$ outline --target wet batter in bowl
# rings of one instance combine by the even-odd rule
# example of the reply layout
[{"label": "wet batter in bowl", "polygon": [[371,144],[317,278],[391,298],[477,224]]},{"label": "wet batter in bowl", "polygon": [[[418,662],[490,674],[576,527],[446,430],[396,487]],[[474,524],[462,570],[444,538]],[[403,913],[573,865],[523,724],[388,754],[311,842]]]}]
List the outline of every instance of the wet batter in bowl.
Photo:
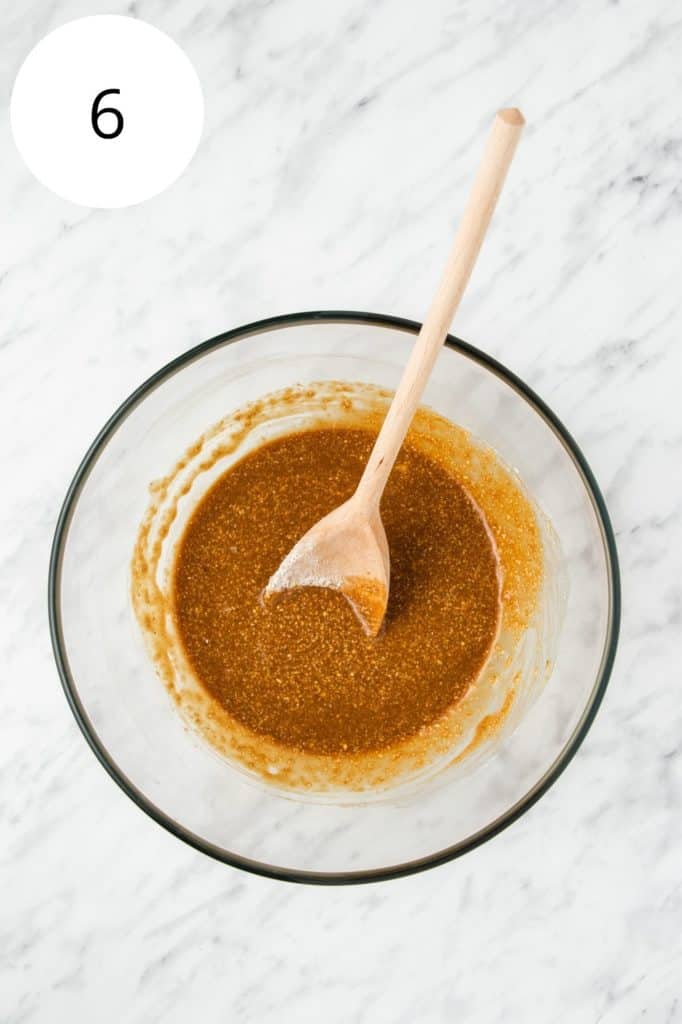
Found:
[{"label": "wet batter in bowl", "polygon": [[366,384],[328,380],[264,395],[212,425],[186,449],[169,473],[151,484],[150,501],[136,538],[131,567],[131,601],[149,654],[184,722],[232,765],[293,794],[363,793],[380,799],[384,790],[423,779],[466,756],[484,756],[504,729],[513,728],[514,714],[542,685],[551,668],[547,638],[554,619],[544,613],[545,551],[553,552],[551,529],[514,474],[490,448],[430,409],[419,409],[384,495],[382,513],[391,551],[391,590],[385,626],[377,639],[367,639],[342,595],[322,589],[288,592],[264,608],[260,597],[269,578],[293,543],[315,522],[353,493],[391,398],[390,393]]},{"label": "wet batter in bowl", "polygon": [[285,436],[259,447],[226,472],[199,502],[183,533],[175,560],[172,584],[173,613],[185,655],[200,684],[232,718],[253,733],[311,754],[340,755],[382,750],[422,731],[462,698],[480,674],[495,641],[500,617],[500,575],[494,541],[477,506],[445,467],[408,443],[403,449],[386,489],[381,509],[391,552],[391,593],[384,628],[377,639],[367,639],[342,595],[322,588],[289,592],[264,608],[260,597],[266,582],[289,548],[311,525],[353,493],[376,436],[366,429],[320,428]]}]

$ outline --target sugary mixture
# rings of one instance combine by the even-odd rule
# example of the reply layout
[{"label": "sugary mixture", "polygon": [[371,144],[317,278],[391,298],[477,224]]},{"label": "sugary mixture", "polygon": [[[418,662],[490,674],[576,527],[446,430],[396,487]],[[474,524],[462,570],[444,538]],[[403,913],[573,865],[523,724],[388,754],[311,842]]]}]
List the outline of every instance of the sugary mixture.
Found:
[{"label": "sugary mixture", "polygon": [[281,437],[256,449],[220,477],[195,508],[180,541],[172,575],[172,610],[184,652],[202,687],[238,722],[256,734],[306,753],[341,756],[380,750],[417,734],[462,698],[481,672],[497,635],[500,615],[500,578],[495,547],[482,516],[466,492],[442,465],[408,443],[404,446],[385,491],[381,509],[391,552],[391,589],[385,625],[377,639],[367,639],[342,595],[323,589],[293,590],[264,608],[261,597],[264,586],[292,545],[319,519],[352,494],[371,449],[375,434],[363,428],[323,427]]}]

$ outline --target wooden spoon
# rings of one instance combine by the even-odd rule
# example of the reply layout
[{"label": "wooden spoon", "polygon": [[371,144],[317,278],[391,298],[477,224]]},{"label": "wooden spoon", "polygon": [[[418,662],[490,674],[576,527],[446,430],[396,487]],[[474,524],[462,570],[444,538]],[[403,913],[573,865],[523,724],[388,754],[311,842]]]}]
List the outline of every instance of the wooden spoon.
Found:
[{"label": "wooden spoon", "polygon": [[337,589],[348,599],[367,636],[376,637],[384,618],[389,594],[390,562],[387,540],[380,514],[380,501],[389,476],[421,398],[424,389],[467,284],[487,230],[524,124],[524,118],[518,109],[504,109],[497,113],[442,279],[415,344],[357,489],[352,497],[313,526],[293,548],[270,579],[264,593],[265,600],[292,587],[321,587]]}]

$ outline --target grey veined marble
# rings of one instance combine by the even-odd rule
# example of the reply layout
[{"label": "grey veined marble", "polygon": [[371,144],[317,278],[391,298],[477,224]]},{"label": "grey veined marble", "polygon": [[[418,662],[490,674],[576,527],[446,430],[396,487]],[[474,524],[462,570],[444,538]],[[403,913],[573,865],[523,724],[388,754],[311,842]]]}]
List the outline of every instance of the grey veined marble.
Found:
[{"label": "grey veined marble", "polygon": [[[203,1022],[385,1024],[564,1022],[579,1024],[682,1021],[680,835],[682,703],[680,698],[682,382],[680,272],[682,260],[682,9],[676,1],[375,0],[238,0],[88,4],[80,0],[27,0],[0,13],[2,60],[0,338],[1,425],[0,578],[2,685],[0,692],[0,1019],[8,1024]],[[493,110],[508,103],[520,105],[529,121],[497,219],[456,323],[457,333],[507,363],[550,403],[582,446],[605,492],[617,533],[624,584],[624,619],[618,661],[602,710],[579,755],[556,786],[518,824],[461,861],[399,882],[336,890],[296,887],[248,876],[206,859],[154,825],[113,785],[84,744],[61,692],[48,640],[45,592],[49,547],[60,502],[79,458],[110,412],[144,377],[192,344],[239,323],[301,308],[356,308],[422,317]],[[169,32],[188,52],[203,82],[206,131],[191,167],[166,193],[136,208],[107,212],[74,207],[43,189],[26,170],[11,141],[6,107],[12,80],[25,54],[47,31],[72,18],[97,12],[134,14]]]}]

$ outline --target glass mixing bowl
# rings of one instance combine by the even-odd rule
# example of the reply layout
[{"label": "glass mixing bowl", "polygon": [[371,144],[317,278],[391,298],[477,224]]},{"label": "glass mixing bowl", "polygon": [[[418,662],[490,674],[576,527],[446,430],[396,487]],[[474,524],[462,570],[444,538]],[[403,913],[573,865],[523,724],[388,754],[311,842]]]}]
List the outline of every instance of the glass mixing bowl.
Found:
[{"label": "glass mixing bowl", "polygon": [[57,524],[49,576],[49,613],[54,653],[68,700],[83,733],[101,763],[132,800],[176,836],[217,859],[254,872],[294,881],[337,883],[380,880],[435,866],[476,847],[522,815],[556,780],[581,745],[601,702],[614,661],[619,621],[619,584],[615,543],[604,502],[589,467],[570,435],[543,402],[506,368],[460,340],[448,337],[426,390],[423,402],[492,447],[520,476],[533,498],[551,519],[563,551],[568,578],[568,593],[558,652],[550,681],[510,731],[504,729],[489,756],[475,759],[467,771],[443,772],[438,784],[372,802],[300,800],[259,784],[232,768],[187,729],[154,673],[131,609],[129,572],[132,549],[149,498],[149,483],[164,474],[208,426],[244,404],[287,386],[326,380],[358,381],[394,389],[420,325],[398,318],[351,312],[316,312],[277,317],[227,332],[186,352],[140,386],[113,415],[89,449],[69,489]]}]

